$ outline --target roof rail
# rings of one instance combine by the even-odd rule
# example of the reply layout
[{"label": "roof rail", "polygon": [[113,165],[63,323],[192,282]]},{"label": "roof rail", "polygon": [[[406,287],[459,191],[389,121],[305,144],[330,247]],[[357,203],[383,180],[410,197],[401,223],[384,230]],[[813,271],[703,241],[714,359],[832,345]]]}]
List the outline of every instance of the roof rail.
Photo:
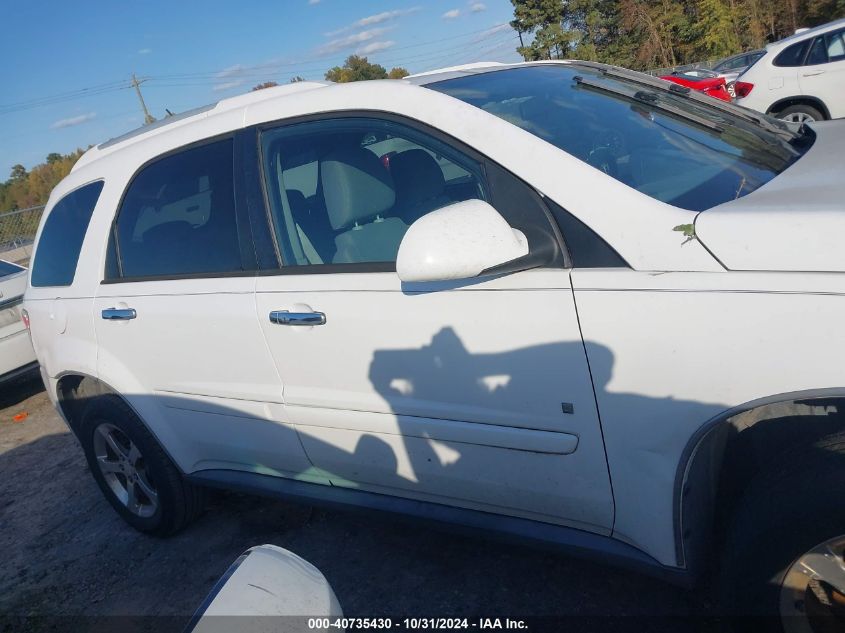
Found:
[{"label": "roof rail", "polygon": [[161,128],[181,120],[206,112],[215,108],[218,103],[214,103],[194,108],[178,114],[168,116],[153,123],[141,126],[119,136],[110,139],[96,146],[98,150],[102,150],[153,130]]}]

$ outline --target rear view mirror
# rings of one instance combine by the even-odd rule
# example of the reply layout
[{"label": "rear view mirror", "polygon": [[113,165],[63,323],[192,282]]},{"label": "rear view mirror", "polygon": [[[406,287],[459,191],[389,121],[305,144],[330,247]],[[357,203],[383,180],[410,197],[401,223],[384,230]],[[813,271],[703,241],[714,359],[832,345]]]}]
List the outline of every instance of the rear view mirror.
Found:
[{"label": "rear view mirror", "polygon": [[318,569],[292,552],[273,545],[261,545],[248,550],[237,559],[219,580],[185,629],[185,633],[222,633],[235,630],[256,633],[270,630],[301,631],[327,631],[329,622],[344,615],[330,584]]},{"label": "rear view mirror", "polygon": [[489,204],[480,200],[467,200],[447,206],[424,215],[409,227],[400,245],[396,264],[398,276],[404,282],[439,281],[476,278],[489,270],[529,254],[528,240],[522,232],[509,226],[506,220]]}]

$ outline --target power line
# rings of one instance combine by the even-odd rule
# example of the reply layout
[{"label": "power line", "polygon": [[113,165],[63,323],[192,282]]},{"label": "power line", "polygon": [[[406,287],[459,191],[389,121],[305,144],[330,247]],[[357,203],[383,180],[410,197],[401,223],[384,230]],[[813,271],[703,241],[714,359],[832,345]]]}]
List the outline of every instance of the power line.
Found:
[{"label": "power line", "polygon": [[[228,80],[234,81],[239,80],[266,78],[272,78],[274,73],[265,71],[257,71],[250,69],[227,77],[216,77],[204,79],[198,77],[191,80],[182,81],[154,76],[149,79],[158,87],[203,86],[224,83]],[[434,60],[442,60],[454,56],[455,51],[465,50],[466,44],[462,44],[439,50],[435,53],[429,52],[407,56],[391,57],[390,65],[403,64],[410,62],[419,63]],[[503,32],[499,34],[494,34],[494,37],[486,41],[485,45],[495,42],[497,47],[502,46],[516,40],[516,34]],[[322,61],[301,64],[296,70],[285,74],[292,75],[296,72],[305,71],[314,68],[325,69],[327,64]],[[436,63],[431,67],[438,67]]]},{"label": "power line", "polygon": [[119,80],[73,90],[42,97],[33,98],[21,101],[8,103],[4,104],[0,104],[0,108],[14,107],[44,100],[74,95],[91,91],[95,91],[103,89],[108,89],[127,85],[127,80]]},{"label": "power line", "polygon": [[125,85],[105,88],[81,90],[74,93],[68,93],[64,95],[55,95],[51,97],[46,97],[12,106],[0,106],[0,115],[29,110],[48,105],[70,101],[88,97],[101,95],[107,93],[132,88],[126,81]]},{"label": "power line", "polygon": [[[224,83],[227,79],[236,80],[264,77],[273,72],[279,73],[282,69],[291,68],[290,72],[284,74],[292,76],[298,72],[321,68],[325,68],[332,63],[330,58],[280,62],[272,62],[246,67],[241,70],[232,71],[231,78],[221,75],[231,69],[211,71],[153,76],[139,79],[111,81],[77,89],[0,105],[0,115],[15,113],[49,105],[135,88],[136,92],[140,93],[140,89],[135,83],[140,84],[149,81],[148,87],[167,87],[202,86]],[[491,32],[491,37],[502,37],[497,34],[513,36],[509,30],[499,30],[508,23],[503,23],[494,26],[447,37],[409,44],[384,51],[381,55],[391,55],[396,51],[407,50],[449,41],[460,40],[483,33]],[[453,56],[454,52],[467,46],[470,42],[462,42],[433,53],[429,52],[391,57],[391,64],[418,63],[445,59]],[[151,116],[144,103],[143,107],[145,119]],[[143,102],[143,97],[139,94],[139,100]]]},{"label": "power line", "polygon": [[[270,62],[244,67],[242,72],[250,72],[276,68],[308,66],[316,64],[323,66],[329,62],[330,56],[320,60],[312,59],[306,60],[279,62]],[[495,35],[497,30],[508,23],[501,23],[490,27],[476,30],[452,36],[391,48],[390,52],[423,46],[464,38],[486,32],[494,31],[491,35]],[[222,69],[189,73],[165,75],[159,75],[156,79],[191,79],[205,77],[223,80],[227,77],[219,75],[228,71],[237,72],[231,67]]]}]

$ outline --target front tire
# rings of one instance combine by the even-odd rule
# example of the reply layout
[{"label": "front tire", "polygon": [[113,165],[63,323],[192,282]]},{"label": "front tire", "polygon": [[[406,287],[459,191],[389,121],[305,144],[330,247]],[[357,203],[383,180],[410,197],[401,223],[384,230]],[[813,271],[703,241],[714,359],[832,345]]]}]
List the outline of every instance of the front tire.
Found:
[{"label": "front tire", "polygon": [[145,533],[162,537],[172,535],[184,528],[202,512],[205,499],[204,490],[187,482],[150,432],[127,403],[115,395],[109,394],[95,398],[84,412],[81,425],[81,442],[92,474],[105,497],[119,515],[134,528]]},{"label": "front tire", "polygon": [[[845,505],[840,495],[845,488],[845,432],[822,439],[809,447],[784,455],[751,482],[740,500],[723,549],[717,588],[723,605],[735,617],[753,616],[762,618],[753,622],[753,630],[782,631],[789,633],[826,633],[830,631],[845,631]],[[738,630],[748,629],[740,624]]]},{"label": "front tire", "polygon": [[818,109],[806,104],[798,104],[787,107],[776,114],[776,118],[789,122],[801,124],[825,120],[824,116]]}]

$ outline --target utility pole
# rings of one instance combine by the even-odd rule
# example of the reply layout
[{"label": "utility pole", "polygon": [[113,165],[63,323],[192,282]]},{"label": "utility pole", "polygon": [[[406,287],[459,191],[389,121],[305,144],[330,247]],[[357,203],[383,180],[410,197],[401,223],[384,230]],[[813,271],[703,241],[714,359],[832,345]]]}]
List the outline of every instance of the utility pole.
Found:
[{"label": "utility pole", "polygon": [[144,116],[144,121],[145,125],[150,124],[156,121],[156,120],[149,112],[143,98],[142,94],[140,90],[140,85],[144,80],[138,81],[134,73],[133,72],[131,85],[134,86],[136,92],[142,108]]}]

